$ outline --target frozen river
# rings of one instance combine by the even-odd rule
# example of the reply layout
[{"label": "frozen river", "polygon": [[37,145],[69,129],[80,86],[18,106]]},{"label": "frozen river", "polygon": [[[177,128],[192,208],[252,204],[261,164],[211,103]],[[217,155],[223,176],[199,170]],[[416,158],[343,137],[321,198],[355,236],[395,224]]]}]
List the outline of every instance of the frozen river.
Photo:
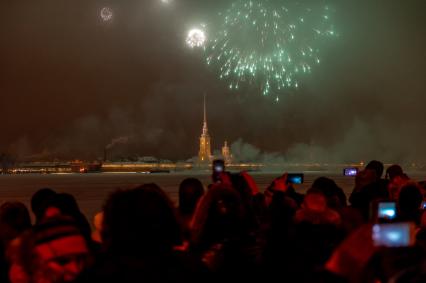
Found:
[{"label": "frozen river", "polygon": [[[37,190],[44,187],[49,187],[59,192],[65,192],[73,194],[76,198],[84,214],[91,220],[94,214],[101,210],[103,203],[108,195],[117,188],[129,188],[146,183],[156,183],[167,192],[173,201],[177,201],[179,183],[185,178],[190,177],[199,178],[206,187],[210,182],[210,176],[206,171],[205,173],[188,171],[183,173],[157,174],[123,173],[104,173],[82,174],[68,174],[58,175],[54,174],[36,175],[0,175],[0,198],[1,202],[9,200],[20,201],[28,205],[32,194]],[[312,183],[317,177],[324,176],[334,179],[339,186],[349,195],[354,185],[354,177],[345,177],[340,174],[331,172],[305,172],[305,183],[296,187],[297,190],[303,193],[310,187]],[[278,174],[257,172],[252,174],[256,181],[260,189],[265,189]],[[409,176],[418,181],[426,180],[426,173],[413,173]]]}]

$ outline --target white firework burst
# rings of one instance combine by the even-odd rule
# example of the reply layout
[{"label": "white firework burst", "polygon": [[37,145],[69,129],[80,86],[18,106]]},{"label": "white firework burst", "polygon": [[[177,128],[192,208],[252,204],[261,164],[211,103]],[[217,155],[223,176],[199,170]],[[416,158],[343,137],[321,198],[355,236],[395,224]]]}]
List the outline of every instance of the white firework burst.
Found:
[{"label": "white firework burst", "polygon": [[206,34],[204,30],[197,28],[193,28],[195,29],[191,29],[188,33],[186,40],[187,45],[192,48],[200,47],[204,47],[205,44],[207,40],[207,38]]}]

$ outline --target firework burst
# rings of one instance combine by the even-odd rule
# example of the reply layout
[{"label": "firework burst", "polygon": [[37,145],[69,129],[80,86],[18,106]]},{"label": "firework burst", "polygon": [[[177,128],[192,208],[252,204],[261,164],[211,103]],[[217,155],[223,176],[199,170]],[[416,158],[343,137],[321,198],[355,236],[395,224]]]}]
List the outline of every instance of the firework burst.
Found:
[{"label": "firework burst", "polygon": [[195,29],[192,29],[188,32],[186,40],[187,45],[192,48],[199,47],[204,47],[204,46],[206,42],[207,38],[206,34],[204,30],[197,28],[193,28]]},{"label": "firework burst", "polygon": [[113,10],[109,7],[105,7],[101,9],[100,14],[101,19],[105,22],[111,21],[113,19],[114,15],[114,14]]},{"label": "firework burst", "polygon": [[319,48],[324,39],[335,36],[335,32],[331,20],[331,9],[326,6],[311,8],[296,1],[286,0],[238,0],[224,13],[220,14],[221,27],[211,40],[206,50],[207,63],[219,69],[220,78],[229,81],[229,89],[237,89],[250,85],[258,86],[263,95],[275,94],[277,100],[280,93],[289,88],[298,88],[300,76],[311,72],[313,67],[320,63]]}]

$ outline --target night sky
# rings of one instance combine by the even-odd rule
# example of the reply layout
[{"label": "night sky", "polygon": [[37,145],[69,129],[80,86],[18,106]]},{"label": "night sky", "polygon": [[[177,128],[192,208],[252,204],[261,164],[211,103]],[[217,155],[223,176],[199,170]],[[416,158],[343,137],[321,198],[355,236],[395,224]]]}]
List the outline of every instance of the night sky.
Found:
[{"label": "night sky", "polygon": [[[388,162],[426,161],[426,110],[426,0],[323,0],[335,9],[335,27],[339,34],[321,53],[322,63],[313,70],[312,74],[302,79],[299,90],[285,90],[279,103],[254,91],[235,92],[228,89],[226,81],[219,80],[216,70],[207,66],[201,52],[185,46],[185,32],[195,24],[205,22],[212,27],[218,13],[228,7],[233,1],[174,0],[170,5],[163,5],[160,0],[106,0],[102,1],[74,0],[3,0],[0,4],[0,111],[2,115],[0,151],[24,158],[43,159],[66,158],[96,158],[102,156],[104,147],[117,138],[126,136],[129,142],[112,147],[110,154],[115,157],[132,155],[153,156],[175,160],[187,159],[197,154],[202,124],[202,95],[207,94],[208,121],[213,147],[218,150],[226,138],[237,153],[254,159],[273,158],[268,154],[262,155],[257,152],[274,153],[289,160],[352,161],[378,159]],[[103,23],[99,16],[100,8],[108,6],[114,10],[113,22]]]}]

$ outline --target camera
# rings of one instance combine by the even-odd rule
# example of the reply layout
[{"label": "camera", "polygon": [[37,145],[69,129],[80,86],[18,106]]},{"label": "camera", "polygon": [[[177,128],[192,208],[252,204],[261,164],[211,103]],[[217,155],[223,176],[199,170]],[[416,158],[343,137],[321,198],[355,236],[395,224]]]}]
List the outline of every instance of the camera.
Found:
[{"label": "camera", "polygon": [[220,176],[224,171],[225,173],[225,164],[224,160],[220,159],[216,159],[218,160],[214,160],[212,166],[213,173],[212,174],[213,182],[220,182]]},{"label": "camera", "polygon": [[373,242],[375,246],[388,247],[406,247],[414,245],[415,239],[415,226],[411,223],[393,223],[389,224],[374,224],[372,231],[372,236]]},{"label": "camera", "polygon": [[355,176],[357,175],[359,170],[357,169],[359,168],[345,168],[343,171],[343,175],[346,176],[351,176],[349,177]]},{"label": "camera", "polygon": [[304,180],[304,174],[302,173],[291,173],[287,174],[287,183],[292,184],[303,184]]},{"label": "camera", "polygon": [[378,203],[377,214],[377,218],[380,220],[388,222],[393,220],[395,219],[397,215],[397,211],[396,204],[395,202],[380,202]]}]

